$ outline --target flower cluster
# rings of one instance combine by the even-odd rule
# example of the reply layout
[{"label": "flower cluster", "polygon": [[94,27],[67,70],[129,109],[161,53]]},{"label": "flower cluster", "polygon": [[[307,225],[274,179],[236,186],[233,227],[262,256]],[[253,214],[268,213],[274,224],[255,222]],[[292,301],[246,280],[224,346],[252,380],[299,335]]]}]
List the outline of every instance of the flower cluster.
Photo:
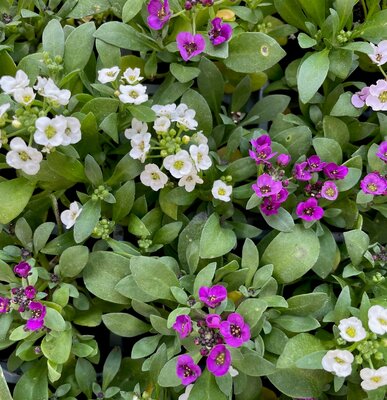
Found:
[{"label": "flower cluster", "polygon": [[[382,339],[376,335],[382,336],[387,333],[387,309],[379,305],[374,305],[369,308],[368,313],[368,324],[369,332],[364,328],[361,320],[356,317],[352,317],[341,320],[338,326],[339,335],[338,342],[342,344],[351,343],[350,347],[346,349],[341,349],[329,350],[323,358],[322,363],[323,369],[334,374],[339,377],[346,377],[352,374],[352,366],[354,362],[359,365],[366,361],[372,368],[362,368],[359,375],[362,379],[361,385],[364,390],[374,390],[387,384],[387,367],[382,367],[375,369],[373,365],[373,360],[377,362],[382,361],[384,357],[383,352],[379,351]],[[356,349],[358,354],[354,356],[353,353]]]},{"label": "flower cluster", "polygon": [[[203,319],[197,320],[194,343],[200,347],[200,352],[201,356],[206,357],[206,366],[209,371],[216,376],[222,376],[230,371],[231,363],[231,354],[227,346],[232,347],[240,347],[246,342],[250,340],[250,328],[241,315],[237,313],[232,313],[228,315],[226,319],[220,315],[211,312]],[[195,381],[201,375],[201,369],[194,361],[190,355],[186,354],[178,357],[176,370],[177,376],[181,379],[183,384],[187,385]],[[217,285],[210,287],[203,286],[199,290],[199,298],[202,303],[211,309],[218,307],[227,297],[227,291],[222,285]],[[188,315],[180,315],[173,326],[174,330],[179,333],[180,338],[188,338],[193,331],[194,323]]]}]

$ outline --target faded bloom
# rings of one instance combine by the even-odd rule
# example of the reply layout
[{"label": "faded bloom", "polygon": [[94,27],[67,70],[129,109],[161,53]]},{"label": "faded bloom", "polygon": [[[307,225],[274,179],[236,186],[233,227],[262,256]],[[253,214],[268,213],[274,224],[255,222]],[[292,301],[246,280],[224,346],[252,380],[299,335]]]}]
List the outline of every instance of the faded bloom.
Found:
[{"label": "faded bloom", "polygon": [[209,153],[209,149],[208,145],[204,144],[200,144],[199,146],[193,145],[190,146],[189,151],[191,156],[194,161],[197,171],[206,170],[210,168],[212,164],[211,159],[208,154]]},{"label": "faded bloom", "polygon": [[367,97],[368,97],[369,93],[369,87],[366,86],[359,91],[352,95],[351,100],[352,105],[357,108],[361,108],[365,105]]},{"label": "faded bloom", "polygon": [[61,116],[57,116],[51,120],[49,117],[41,117],[36,120],[35,123],[36,130],[34,134],[34,141],[38,144],[45,146],[55,147],[62,144],[67,126],[67,120]]},{"label": "faded bloom", "polygon": [[220,315],[216,314],[208,314],[205,319],[206,323],[209,328],[220,328],[221,324],[221,319]]},{"label": "faded bloom", "polygon": [[23,278],[27,278],[28,277],[31,270],[31,267],[27,262],[23,261],[21,262],[15,266],[13,270],[15,274]]},{"label": "faded bloom", "polygon": [[366,332],[363,326],[361,320],[356,317],[352,317],[341,320],[338,326],[340,332],[340,336],[345,340],[349,342],[357,342],[363,340],[366,336]]},{"label": "faded bloom", "polygon": [[322,185],[321,192],[321,197],[322,197],[328,200],[336,200],[338,196],[338,189],[336,185],[333,181],[327,181]]},{"label": "faded bloom", "polygon": [[15,77],[12,77],[7,75],[0,78],[0,86],[3,91],[7,94],[12,94],[17,90],[26,88],[29,84],[30,83],[29,79],[27,75],[24,71],[20,70],[19,69],[16,73]]},{"label": "faded bloom", "polygon": [[144,79],[140,75],[141,71],[140,68],[135,68],[133,69],[129,67],[125,71],[122,78],[126,80],[130,85],[134,85]]},{"label": "faded bloom", "polygon": [[34,101],[35,97],[35,93],[34,93],[32,88],[28,87],[24,88],[17,89],[13,92],[13,96],[16,102],[23,105],[27,106],[31,104]]},{"label": "faded bloom", "polygon": [[118,75],[120,71],[120,69],[118,66],[114,66],[110,68],[104,68],[98,71],[98,81],[102,83],[103,84],[110,82],[112,82],[116,80]]},{"label": "faded bloom", "polygon": [[227,291],[225,287],[221,285],[215,285],[211,287],[204,286],[200,287],[199,292],[199,299],[206,305],[211,308],[215,308],[223,301],[227,298]]},{"label": "faded bloom", "polygon": [[131,139],[137,134],[142,134],[147,133],[148,129],[148,125],[144,122],[139,121],[135,118],[133,118],[131,122],[131,128],[126,129],[124,133],[125,137],[130,140]]},{"label": "faded bloom", "polygon": [[148,100],[148,96],[146,93],[146,86],[140,85],[142,84],[138,84],[136,85],[120,85],[119,89],[120,93],[119,96],[118,96],[122,103],[126,104],[130,104],[139,105],[147,101]]},{"label": "faded bloom", "polygon": [[325,371],[331,372],[335,374],[339,377],[346,377],[350,375],[352,371],[352,362],[354,361],[354,357],[350,351],[344,350],[340,350],[329,350],[323,358],[322,361],[322,366]]},{"label": "faded bloom", "polygon": [[380,195],[384,193],[386,191],[387,187],[386,180],[378,174],[376,173],[369,173],[361,180],[360,185],[361,188],[364,193],[376,195]]},{"label": "faded bloom", "polygon": [[255,192],[258,197],[266,197],[277,194],[278,193],[282,190],[282,183],[279,181],[275,181],[270,175],[266,174],[261,174],[258,178],[256,183],[252,185],[252,188]]},{"label": "faded bloom", "polygon": [[167,175],[162,172],[156,164],[146,164],[144,171],[140,175],[140,179],[143,184],[152,188],[152,190],[157,191],[165,186],[168,180]]},{"label": "faded bloom", "polygon": [[10,107],[10,103],[5,103],[0,106],[0,122],[1,120],[7,111]]},{"label": "faded bloom", "polygon": [[0,314],[7,313],[10,309],[10,299],[8,298],[0,297]]},{"label": "faded bloom", "polygon": [[180,32],[176,38],[177,44],[180,54],[184,61],[187,61],[193,57],[201,53],[205,50],[205,41],[202,35],[198,34],[193,35],[189,32]]},{"label": "faded bloom", "polygon": [[242,344],[250,339],[250,328],[241,315],[237,313],[232,313],[228,316],[227,321],[223,321],[221,324],[220,331],[225,340],[226,344],[232,347],[240,347]]},{"label": "faded bloom", "polygon": [[38,302],[31,301],[28,306],[28,307],[31,312],[31,316],[28,320],[26,324],[26,328],[30,330],[37,330],[43,327],[44,323],[44,318],[46,314],[46,308],[42,303]]},{"label": "faded bloom", "polygon": [[138,159],[143,163],[145,162],[146,156],[150,149],[150,146],[151,134],[147,132],[148,133],[142,133],[134,135],[131,140],[131,144],[132,148],[129,153],[130,156],[134,159]]},{"label": "faded bloom", "polygon": [[199,177],[195,169],[196,168],[192,168],[190,172],[186,175],[179,179],[178,186],[182,187],[184,186],[186,191],[188,192],[192,192],[195,188],[196,184],[202,184],[203,180]]},{"label": "faded bloom", "polygon": [[376,65],[381,66],[387,62],[387,40],[382,40],[384,41],[379,42],[377,46],[372,43],[370,43],[373,49],[373,53],[368,55],[370,58]]},{"label": "faded bloom", "polygon": [[323,208],[319,207],[318,204],[317,200],[315,198],[311,198],[307,200],[307,201],[299,203],[296,208],[296,213],[298,217],[307,221],[311,221],[318,220],[322,218],[324,214],[324,212]]},{"label": "faded bloom", "polygon": [[175,323],[173,325],[173,329],[177,332],[179,333],[180,338],[184,338],[188,336],[189,336],[192,331],[192,323],[191,318],[187,315],[179,315],[176,319]]},{"label": "faded bloom", "polygon": [[231,197],[232,191],[232,186],[228,185],[224,182],[221,180],[218,180],[214,181],[213,186],[211,191],[214,198],[222,201],[227,202],[231,200],[230,195]]},{"label": "faded bloom", "polygon": [[168,156],[164,158],[163,164],[166,169],[176,178],[181,178],[186,175],[189,174],[193,166],[190,156],[186,150],[180,150],[177,154]]},{"label": "faded bloom", "polygon": [[181,379],[183,385],[188,385],[196,381],[201,374],[201,368],[197,365],[189,354],[185,354],[178,357],[176,368],[176,372],[177,376]]},{"label": "faded bloom", "polygon": [[40,162],[42,161],[43,157],[41,153],[38,150],[26,145],[22,138],[16,137],[11,140],[10,145],[11,150],[7,153],[6,158],[7,164],[16,169],[20,169],[24,172],[29,175],[35,175],[39,171],[40,167]]},{"label": "faded bloom", "polygon": [[363,368],[360,372],[360,377],[362,378],[361,387],[367,391],[374,390],[380,387],[387,385],[387,365],[376,370],[368,368]]},{"label": "faded bloom", "polygon": [[217,344],[219,345],[214,346],[210,352],[207,358],[206,363],[208,369],[213,375],[218,376],[222,376],[228,373],[231,362],[231,355],[230,351],[226,347],[226,346],[222,344]]},{"label": "faded bloom", "polygon": [[387,80],[381,79],[376,82],[376,85],[371,85],[369,88],[369,94],[366,99],[366,104],[371,107],[375,111],[387,111]]},{"label": "faded bloom", "polygon": [[232,27],[228,24],[223,23],[221,18],[217,17],[211,21],[212,27],[212,28],[208,33],[211,43],[215,46],[219,45],[225,42],[231,38],[232,32]]},{"label": "faded bloom", "polygon": [[75,223],[76,220],[79,216],[82,210],[82,208],[78,202],[74,201],[70,205],[68,210],[63,211],[60,215],[61,222],[65,225],[66,229],[70,229]]},{"label": "faded bloom", "polygon": [[147,20],[149,27],[155,30],[161,30],[164,26],[169,20],[171,16],[169,5],[169,0],[150,0],[147,9],[149,14]]},{"label": "faded bloom", "polygon": [[368,325],[370,330],[375,333],[379,335],[384,335],[387,331],[387,308],[385,308],[379,305],[376,305],[369,308],[368,313]]},{"label": "faded bloom", "polygon": [[377,158],[378,157],[385,162],[387,162],[387,141],[383,141],[379,146],[378,150],[376,154]]},{"label": "faded bloom", "polygon": [[334,163],[328,163],[324,166],[323,171],[324,173],[328,178],[336,180],[340,180],[345,178],[349,171],[348,167],[344,166],[340,166]]}]

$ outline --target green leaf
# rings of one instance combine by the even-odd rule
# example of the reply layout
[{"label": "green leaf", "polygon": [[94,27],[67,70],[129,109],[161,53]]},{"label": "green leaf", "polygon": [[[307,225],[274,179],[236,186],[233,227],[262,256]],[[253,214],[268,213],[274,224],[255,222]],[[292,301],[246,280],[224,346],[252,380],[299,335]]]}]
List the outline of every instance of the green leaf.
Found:
[{"label": "green leaf", "polygon": [[12,400],[12,396],[11,395],[2,369],[0,365],[0,396],[2,400]]},{"label": "green leaf", "polygon": [[80,243],[85,240],[90,236],[99,220],[101,213],[101,204],[99,200],[94,200],[90,199],[82,206],[82,210],[78,218],[76,219],[74,227],[74,239],[76,243]]},{"label": "green leaf", "polygon": [[232,97],[231,111],[236,112],[240,111],[243,107],[248,101],[251,95],[252,89],[250,76],[247,75],[240,81],[236,87]]},{"label": "green leaf", "polygon": [[[101,129],[106,129],[110,131],[111,126],[108,124],[109,121],[105,123],[103,128],[102,127],[103,121],[111,114],[115,114],[119,105],[119,101],[117,99],[100,97],[102,98],[94,98],[86,103],[81,110],[82,113],[87,114],[90,112],[96,117],[97,121],[101,126]],[[107,129],[106,124],[110,126]]]},{"label": "green leaf", "polygon": [[198,296],[198,292],[201,286],[212,286],[212,281],[214,277],[216,269],[217,266],[215,262],[208,264],[204,269],[200,270],[195,279],[193,291],[194,296]]},{"label": "green leaf", "polygon": [[290,128],[286,129],[272,135],[272,139],[276,142],[280,143],[287,149],[293,160],[297,160],[301,155],[307,154],[310,147],[312,143],[312,133],[310,129],[306,126],[297,126]]},{"label": "green leaf", "polygon": [[302,32],[301,32],[297,37],[298,42],[300,47],[304,49],[304,48],[308,48],[312,47],[317,44],[317,41],[306,34]]},{"label": "green leaf", "polygon": [[247,268],[248,272],[246,278],[245,285],[249,287],[259,265],[259,253],[257,247],[251,239],[246,239],[243,246],[242,250],[242,254],[241,265],[242,269]]},{"label": "green leaf", "polygon": [[135,343],[132,349],[131,356],[132,359],[137,359],[146,357],[153,353],[155,351],[162,336],[160,335],[154,335],[152,336],[146,337],[139,340]]},{"label": "green leaf", "polygon": [[286,313],[303,316],[304,315],[308,315],[313,313],[321,309],[326,304],[328,300],[328,296],[324,293],[310,293],[306,294],[297,295],[287,299],[288,307]]},{"label": "green leaf", "polygon": [[340,20],[340,24],[339,29],[342,29],[345,25],[349,17],[352,15],[354,6],[357,2],[357,0],[336,0],[334,6],[339,16]]},{"label": "green leaf", "polygon": [[84,246],[74,246],[66,249],[61,255],[59,260],[58,273],[63,277],[75,277],[83,270],[86,265],[88,261],[89,253],[88,247]]},{"label": "green leaf", "polygon": [[114,193],[114,197],[116,198],[116,202],[113,206],[113,220],[117,222],[121,221],[125,217],[128,215],[133,205],[135,197],[135,184],[132,179],[124,184]]},{"label": "green leaf", "polygon": [[87,398],[91,398],[92,384],[96,381],[97,377],[96,378],[96,373],[92,365],[88,360],[82,358],[78,358],[75,369],[75,377],[81,391],[86,394]]},{"label": "green leaf", "polygon": [[41,348],[43,353],[46,358],[56,364],[62,364],[66,363],[70,356],[72,344],[72,329],[68,329],[59,333],[51,334],[47,334],[44,338],[41,343]]},{"label": "green leaf", "polygon": [[44,319],[44,325],[48,328],[54,331],[64,331],[66,328],[66,323],[61,314],[55,309],[50,307],[46,307],[46,315]]},{"label": "green leaf", "polygon": [[313,53],[302,61],[297,74],[297,82],[300,99],[303,103],[308,103],[316,93],[324,81],[328,73],[329,67],[329,50],[325,49],[319,52]]},{"label": "green leaf", "polygon": [[316,153],[323,161],[328,162],[333,162],[337,164],[341,164],[342,160],[342,152],[341,147],[339,143],[333,139],[325,138],[314,138],[313,141],[313,146],[315,149]]},{"label": "green leaf", "polygon": [[32,232],[31,228],[25,218],[19,218],[16,223],[15,228],[15,235],[24,247],[28,249],[32,249]]},{"label": "green leaf", "polygon": [[275,371],[275,366],[270,362],[262,357],[255,351],[245,348],[242,350],[232,348],[231,351],[233,363],[233,366],[245,374],[249,376],[262,376],[269,375]]},{"label": "green leaf", "polygon": [[289,212],[282,207],[280,207],[277,214],[271,215],[266,215],[262,212],[261,214],[264,219],[269,226],[279,231],[284,232],[291,232],[295,226],[293,218]]},{"label": "green leaf", "polygon": [[109,330],[117,335],[124,337],[133,337],[138,336],[145,333],[149,331],[151,325],[149,325],[137,318],[129,314],[123,313],[110,313],[102,316],[102,319],[104,323]]},{"label": "green leaf", "polygon": [[376,13],[369,18],[367,20],[364,24],[359,26],[355,31],[353,37],[360,37],[366,40],[373,42],[379,42],[387,37],[387,11],[386,9]]},{"label": "green leaf", "polygon": [[56,225],[52,222],[47,222],[38,226],[34,233],[33,238],[33,242],[34,250],[35,252],[39,252],[46,244],[55,226]]},{"label": "green leaf", "polygon": [[298,1],[299,0],[274,0],[274,5],[276,10],[285,21],[294,26],[304,31],[306,27],[305,24],[306,18]]},{"label": "green leaf", "polygon": [[107,0],[79,0],[75,6],[70,12],[67,16],[67,18],[72,18],[79,19],[96,14],[103,13],[110,8],[110,2]]},{"label": "green leaf", "polygon": [[166,244],[170,243],[177,238],[181,229],[183,224],[181,221],[176,221],[178,222],[173,222],[165,225],[160,228],[155,234],[153,237],[152,242],[156,244]]},{"label": "green leaf", "polygon": [[361,230],[357,229],[345,232],[344,233],[344,238],[348,253],[350,258],[353,265],[356,266],[360,264],[363,258],[364,253],[367,251],[370,241],[369,236]]},{"label": "green leaf", "polygon": [[264,97],[255,104],[249,112],[245,118],[247,121],[255,116],[259,117],[259,122],[262,123],[274,120],[277,115],[285,111],[289,104],[290,100],[290,96],[280,95],[270,95]]},{"label": "green leaf", "polygon": [[181,100],[181,102],[186,104],[189,108],[193,109],[196,113],[195,119],[197,120],[198,124],[197,129],[206,132],[212,131],[213,122],[210,108],[205,98],[200,94],[196,90],[188,89],[184,94]]},{"label": "green leaf", "polygon": [[139,160],[135,160],[127,153],[117,164],[114,170],[113,174],[106,183],[109,185],[113,185],[122,182],[131,180],[138,176],[142,172],[143,168],[142,164]]},{"label": "green leaf", "polygon": [[327,138],[333,139],[337,142],[342,146],[349,142],[349,130],[345,122],[344,122],[338,118],[333,117],[328,115],[324,116],[323,123],[324,136]]},{"label": "green leaf", "polygon": [[58,151],[54,151],[47,155],[47,159],[49,168],[57,174],[62,177],[72,182],[86,182],[87,180],[84,172],[84,168],[82,163],[78,160],[73,157],[63,154]]},{"label": "green leaf", "polygon": [[48,391],[48,385],[47,372],[46,361],[42,359],[42,360],[34,364],[34,367],[29,369],[21,375],[21,376],[15,387],[13,394],[13,400],[48,400],[49,396]]},{"label": "green leaf", "polygon": [[124,5],[122,11],[122,19],[124,23],[126,23],[133,19],[141,10],[143,5],[145,2],[145,0],[127,0]]},{"label": "green leaf", "polygon": [[303,9],[303,10],[309,18],[310,19],[317,25],[321,26],[325,20],[325,8],[326,10],[325,0],[312,0],[314,1],[306,0],[298,0]]},{"label": "green leaf", "polygon": [[161,370],[157,381],[158,384],[163,387],[176,387],[180,385],[181,384],[181,380],[177,377],[176,372],[176,365],[178,357],[174,357],[165,364]]},{"label": "green leaf", "polygon": [[227,168],[224,172],[224,175],[231,175],[234,182],[238,182],[243,181],[252,176],[256,174],[256,163],[249,157],[243,157],[245,158],[240,158],[232,162]]},{"label": "green leaf", "polygon": [[187,67],[183,65],[175,63],[170,64],[170,70],[172,74],[179,82],[184,83],[188,82],[198,77],[200,73],[200,69],[193,67]]},{"label": "green leaf", "polygon": [[63,57],[64,53],[65,40],[64,39],[64,33],[62,27],[60,23],[57,19],[52,19],[46,26],[44,30],[42,35],[43,51],[50,53],[51,58],[55,58],[57,56]]},{"label": "green leaf", "polygon": [[308,230],[299,225],[295,225],[293,231],[288,233],[284,232],[279,233],[269,244],[266,248],[262,258],[262,264],[273,264],[274,268],[273,276],[281,283],[289,283],[299,278],[312,268],[318,258],[320,246],[316,233],[310,229]]},{"label": "green leaf", "polygon": [[191,391],[189,396],[189,400],[227,400],[227,398],[222,392],[219,388],[216,382],[214,375],[210,373],[206,368],[203,373],[195,383]]},{"label": "green leaf", "polygon": [[267,307],[267,303],[261,299],[257,299],[249,298],[244,300],[237,309],[237,313],[241,314],[244,318],[244,319],[249,325],[252,330],[258,323],[263,314]]},{"label": "green leaf", "polygon": [[280,326],[283,330],[291,332],[307,332],[316,329],[320,326],[319,322],[314,318],[310,316],[285,315],[284,315],[283,315],[275,319],[275,323]]},{"label": "green leaf", "polygon": [[232,230],[223,228],[221,227],[218,215],[214,213],[208,219],[203,228],[200,240],[200,254],[199,252],[201,258],[214,258],[222,256],[226,254],[231,251],[234,247],[236,243],[236,235]]},{"label": "green leaf", "polygon": [[90,182],[91,182],[93,186],[97,186],[102,184],[103,182],[103,176],[102,171],[100,167],[94,158],[89,154],[85,156],[85,174]]}]

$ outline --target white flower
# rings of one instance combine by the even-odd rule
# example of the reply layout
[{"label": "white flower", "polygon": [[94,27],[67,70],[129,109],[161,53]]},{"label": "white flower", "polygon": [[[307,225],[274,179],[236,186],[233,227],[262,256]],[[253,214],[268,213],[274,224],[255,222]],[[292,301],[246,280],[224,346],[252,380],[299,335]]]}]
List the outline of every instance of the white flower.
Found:
[{"label": "white flower", "polygon": [[0,86],[3,91],[8,94],[12,94],[18,89],[22,89],[26,88],[29,84],[29,79],[27,75],[24,71],[20,70],[19,69],[16,74],[15,78],[7,75],[0,78]]},{"label": "white flower", "polygon": [[77,118],[73,117],[65,117],[61,115],[56,117],[57,118],[63,119],[66,125],[61,145],[66,146],[70,144],[74,144],[79,142],[80,141],[82,137],[81,128],[81,124],[79,120]]},{"label": "white flower", "polygon": [[189,155],[186,150],[180,150],[177,154],[168,156],[164,159],[163,164],[166,169],[176,178],[181,178],[186,175],[189,174],[193,166]]},{"label": "white flower", "polygon": [[369,54],[369,56],[374,63],[376,63],[376,65],[381,66],[387,62],[387,40],[382,40],[377,46],[372,43],[369,44],[373,47],[373,54]]},{"label": "white flower", "polygon": [[37,77],[37,83],[32,87],[40,94],[42,94],[44,92],[44,88],[46,85],[48,81],[48,79],[40,76]]},{"label": "white flower", "polygon": [[231,376],[231,377],[235,377],[239,375],[239,372],[230,365],[228,372]]},{"label": "white flower", "polygon": [[381,335],[387,333],[387,309],[379,305],[376,305],[369,308],[368,313],[368,325],[370,330],[375,333]]},{"label": "white flower", "polygon": [[60,214],[60,218],[63,224],[65,225],[66,229],[70,229],[75,223],[76,220],[80,214],[82,210],[78,202],[75,201],[70,204],[69,209],[64,211]]},{"label": "white flower", "polygon": [[159,116],[155,121],[153,127],[156,132],[167,132],[171,124],[170,120],[165,116]]},{"label": "white flower", "polygon": [[61,105],[67,105],[69,102],[71,96],[71,92],[66,89],[60,90],[51,78],[46,81],[44,77],[39,80],[40,77],[38,77],[38,84],[34,88],[38,90],[40,95],[47,98],[53,102],[54,106]]},{"label": "white flower", "polygon": [[178,186],[182,187],[183,186],[184,186],[186,191],[188,192],[192,192],[195,188],[196,184],[202,184],[203,180],[198,176],[196,171],[193,167],[190,172],[186,175],[179,179]]},{"label": "white flower", "polygon": [[221,180],[218,180],[214,181],[213,186],[211,191],[214,198],[217,199],[227,202],[231,200],[230,196],[232,192],[232,186],[228,185]]},{"label": "white flower", "polygon": [[345,340],[349,342],[357,342],[363,340],[366,336],[366,332],[361,321],[355,317],[351,317],[346,319],[341,320],[338,326],[340,332],[340,336]]},{"label": "white flower", "polygon": [[352,371],[352,362],[354,361],[354,357],[351,352],[345,350],[341,350],[335,349],[337,350],[329,350],[323,358],[322,361],[322,366],[324,370],[335,373],[339,377],[345,377],[350,375]]},{"label": "white flower", "polygon": [[167,175],[162,172],[156,164],[146,164],[144,171],[140,175],[140,179],[143,184],[152,188],[152,190],[157,191],[165,186],[168,180]]},{"label": "white flower", "polygon": [[193,145],[190,146],[189,151],[191,156],[194,161],[197,171],[206,170],[210,168],[212,164],[211,159],[208,155],[209,149],[207,145],[205,144],[200,144],[199,146]]},{"label": "white flower", "polygon": [[140,76],[140,72],[141,72],[139,68],[135,68],[133,69],[129,67],[130,68],[127,68],[123,74],[123,79],[124,79],[131,85],[132,85],[142,80],[144,78]]},{"label": "white flower", "polygon": [[29,175],[35,175],[39,171],[40,167],[40,163],[42,160],[43,156],[38,150],[26,145],[23,139],[16,137],[11,140],[10,145],[11,150],[7,153],[6,158],[7,164],[16,169],[20,169]]},{"label": "white flower", "polygon": [[129,154],[133,159],[139,159],[142,163],[145,162],[146,156],[150,149],[150,144],[151,134],[149,133],[139,133],[141,134],[136,134],[131,140],[131,144],[132,148]]},{"label": "white flower", "polygon": [[119,98],[123,103],[128,104],[133,104],[138,105],[143,103],[147,101],[148,100],[148,96],[146,93],[146,86],[140,85],[142,84],[139,84],[135,85],[120,85],[119,89],[121,93],[120,92]]},{"label": "white flower", "polygon": [[33,101],[35,98],[35,93],[34,93],[32,88],[28,87],[24,88],[22,88],[14,90],[13,94],[14,100],[20,104],[26,105],[30,105]]},{"label": "white flower", "polygon": [[376,370],[368,368],[363,368],[360,372],[360,376],[363,380],[361,383],[362,388],[367,391],[374,390],[387,384],[387,365]]},{"label": "white flower", "polygon": [[147,133],[148,129],[148,127],[147,123],[143,122],[140,121],[135,118],[133,118],[131,124],[131,128],[126,129],[124,133],[125,137],[128,139],[132,139],[135,135],[143,133]]},{"label": "white flower", "polygon": [[171,120],[173,116],[176,109],[176,104],[168,104],[168,105],[161,106],[163,105],[154,105],[150,108],[154,111],[158,117],[166,117]]},{"label": "white flower", "polygon": [[1,119],[10,107],[10,103],[5,103],[0,106],[0,119]]},{"label": "white flower", "polygon": [[110,68],[104,68],[98,71],[98,81],[104,84],[106,83],[115,81],[120,71],[120,69],[118,66],[114,66]]},{"label": "white flower", "polygon": [[183,103],[181,103],[176,109],[173,115],[172,116],[172,121],[176,122],[180,125],[188,129],[189,130],[195,130],[198,124],[196,120],[194,118],[196,114],[195,110],[190,109],[189,110],[187,105]]},{"label": "white flower", "polygon": [[208,144],[208,138],[201,132],[203,131],[198,131],[200,132],[196,132],[192,137],[193,140],[198,144]]},{"label": "white flower", "polygon": [[66,119],[59,116],[52,119],[45,117],[41,117],[36,120],[35,123],[36,130],[34,134],[34,139],[36,143],[44,146],[48,146],[49,148],[58,146],[62,144],[67,126]]},{"label": "white flower", "polygon": [[188,400],[190,393],[191,392],[194,385],[192,384],[190,384],[186,386],[185,391],[184,393],[179,396],[178,400]]}]

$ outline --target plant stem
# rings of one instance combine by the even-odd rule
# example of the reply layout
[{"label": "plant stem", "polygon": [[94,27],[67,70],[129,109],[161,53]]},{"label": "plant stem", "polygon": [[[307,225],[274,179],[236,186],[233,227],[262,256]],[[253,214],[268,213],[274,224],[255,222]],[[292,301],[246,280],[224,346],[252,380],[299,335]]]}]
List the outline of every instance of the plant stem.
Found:
[{"label": "plant stem", "polygon": [[58,203],[56,198],[52,193],[50,196],[52,207],[55,217],[58,227],[58,235],[62,234],[63,230],[63,227],[61,221],[59,213]]},{"label": "plant stem", "polygon": [[361,0],[362,7],[363,7],[364,17],[365,21],[367,18],[367,9],[366,5],[365,0]]},{"label": "plant stem", "polygon": [[385,79],[387,80],[387,74],[383,69],[381,66],[378,66]]}]

